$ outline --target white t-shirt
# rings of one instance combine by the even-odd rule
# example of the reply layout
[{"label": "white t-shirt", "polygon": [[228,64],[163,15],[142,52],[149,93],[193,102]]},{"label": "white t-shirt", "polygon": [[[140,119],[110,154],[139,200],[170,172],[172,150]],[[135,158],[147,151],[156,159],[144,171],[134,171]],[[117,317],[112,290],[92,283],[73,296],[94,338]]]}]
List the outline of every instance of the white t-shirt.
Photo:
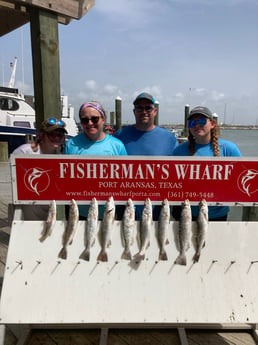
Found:
[{"label": "white t-shirt", "polygon": [[26,144],[20,145],[20,146],[16,148],[13,152],[15,154],[40,154],[40,149],[39,144],[37,150],[38,151],[33,151],[30,143],[28,143]]}]

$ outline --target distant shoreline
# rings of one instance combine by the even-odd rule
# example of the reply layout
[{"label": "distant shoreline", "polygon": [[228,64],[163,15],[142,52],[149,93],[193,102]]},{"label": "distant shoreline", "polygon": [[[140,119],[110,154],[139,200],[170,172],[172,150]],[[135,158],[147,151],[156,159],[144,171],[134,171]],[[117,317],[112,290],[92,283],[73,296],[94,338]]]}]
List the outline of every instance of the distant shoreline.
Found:
[{"label": "distant shoreline", "polygon": [[[258,130],[258,126],[244,125],[226,125],[222,124],[221,126],[220,124],[220,129],[223,130],[254,130]],[[169,129],[183,129],[184,127],[184,125],[182,124],[174,124],[176,125],[170,124],[172,125],[162,125],[160,126]]]}]

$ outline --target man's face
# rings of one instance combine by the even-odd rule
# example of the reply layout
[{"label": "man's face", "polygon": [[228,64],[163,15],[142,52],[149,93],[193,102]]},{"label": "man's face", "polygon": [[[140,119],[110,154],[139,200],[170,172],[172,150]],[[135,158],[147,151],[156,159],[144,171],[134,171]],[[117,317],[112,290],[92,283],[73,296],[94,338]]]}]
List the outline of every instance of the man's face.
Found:
[{"label": "man's face", "polygon": [[136,124],[152,124],[154,123],[154,119],[157,113],[157,108],[155,108],[154,104],[151,102],[145,99],[142,99],[137,102],[134,107],[134,113],[136,120]]}]

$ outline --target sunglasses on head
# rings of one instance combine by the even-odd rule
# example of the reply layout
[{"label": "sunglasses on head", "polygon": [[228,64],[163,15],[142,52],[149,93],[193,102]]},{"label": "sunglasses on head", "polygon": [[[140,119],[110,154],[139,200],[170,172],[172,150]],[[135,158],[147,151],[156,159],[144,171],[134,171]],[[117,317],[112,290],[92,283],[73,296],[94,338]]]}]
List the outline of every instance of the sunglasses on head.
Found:
[{"label": "sunglasses on head", "polygon": [[204,118],[193,119],[188,121],[188,127],[190,128],[194,128],[197,124],[201,126],[205,126],[207,122],[207,118],[206,118],[202,117]]},{"label": "sunglasses on head", "polygon": [[93,116],[90,118],[84,117],[86,118],[81,118],[81,123],[84,124],[88,124],[90,120],[93,124],[97,124],[99,122],[100,116]]},{"label": "sunglasses on head", "polygon": [[155,107],[149,106],[144,106],[146,107],[142,106],[136,106],[135,109],[136,112],[143,112],[145,110],[146,112],[150,112],[155,109],[153,108]]},{"label": "sunglasses on head", "polygon": [[50,126],[54,125],[58,125],[62,127],[65,127],[65,122],[62,120],[53,118],[49,118],[48,117],[47,122]]}]

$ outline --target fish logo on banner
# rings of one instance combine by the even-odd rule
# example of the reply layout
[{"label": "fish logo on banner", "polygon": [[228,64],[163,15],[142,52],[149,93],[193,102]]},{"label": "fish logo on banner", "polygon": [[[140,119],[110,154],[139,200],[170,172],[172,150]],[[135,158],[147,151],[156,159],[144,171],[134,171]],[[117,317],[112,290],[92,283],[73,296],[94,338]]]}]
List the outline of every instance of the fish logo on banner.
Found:
[{"label": "fish logo on banner", "polygon": [[258,191],[258,187],[257,189],[258,183],[258,171],[253,169],[249,169],[244,171],[239,175],[238,180],[238,187],[242,192],[247,194],[250,198],[251,194],[252,194]]},{"label": "fish logo on banner", "polygon": [[28,190],[34,192],[38,195],[44,191],[49,187],[50,183],[50,178],[47,172],[51,170],[45,170],[41,168],[32,168],[28,170],[27,171],[24,176],[24,183]]}]

